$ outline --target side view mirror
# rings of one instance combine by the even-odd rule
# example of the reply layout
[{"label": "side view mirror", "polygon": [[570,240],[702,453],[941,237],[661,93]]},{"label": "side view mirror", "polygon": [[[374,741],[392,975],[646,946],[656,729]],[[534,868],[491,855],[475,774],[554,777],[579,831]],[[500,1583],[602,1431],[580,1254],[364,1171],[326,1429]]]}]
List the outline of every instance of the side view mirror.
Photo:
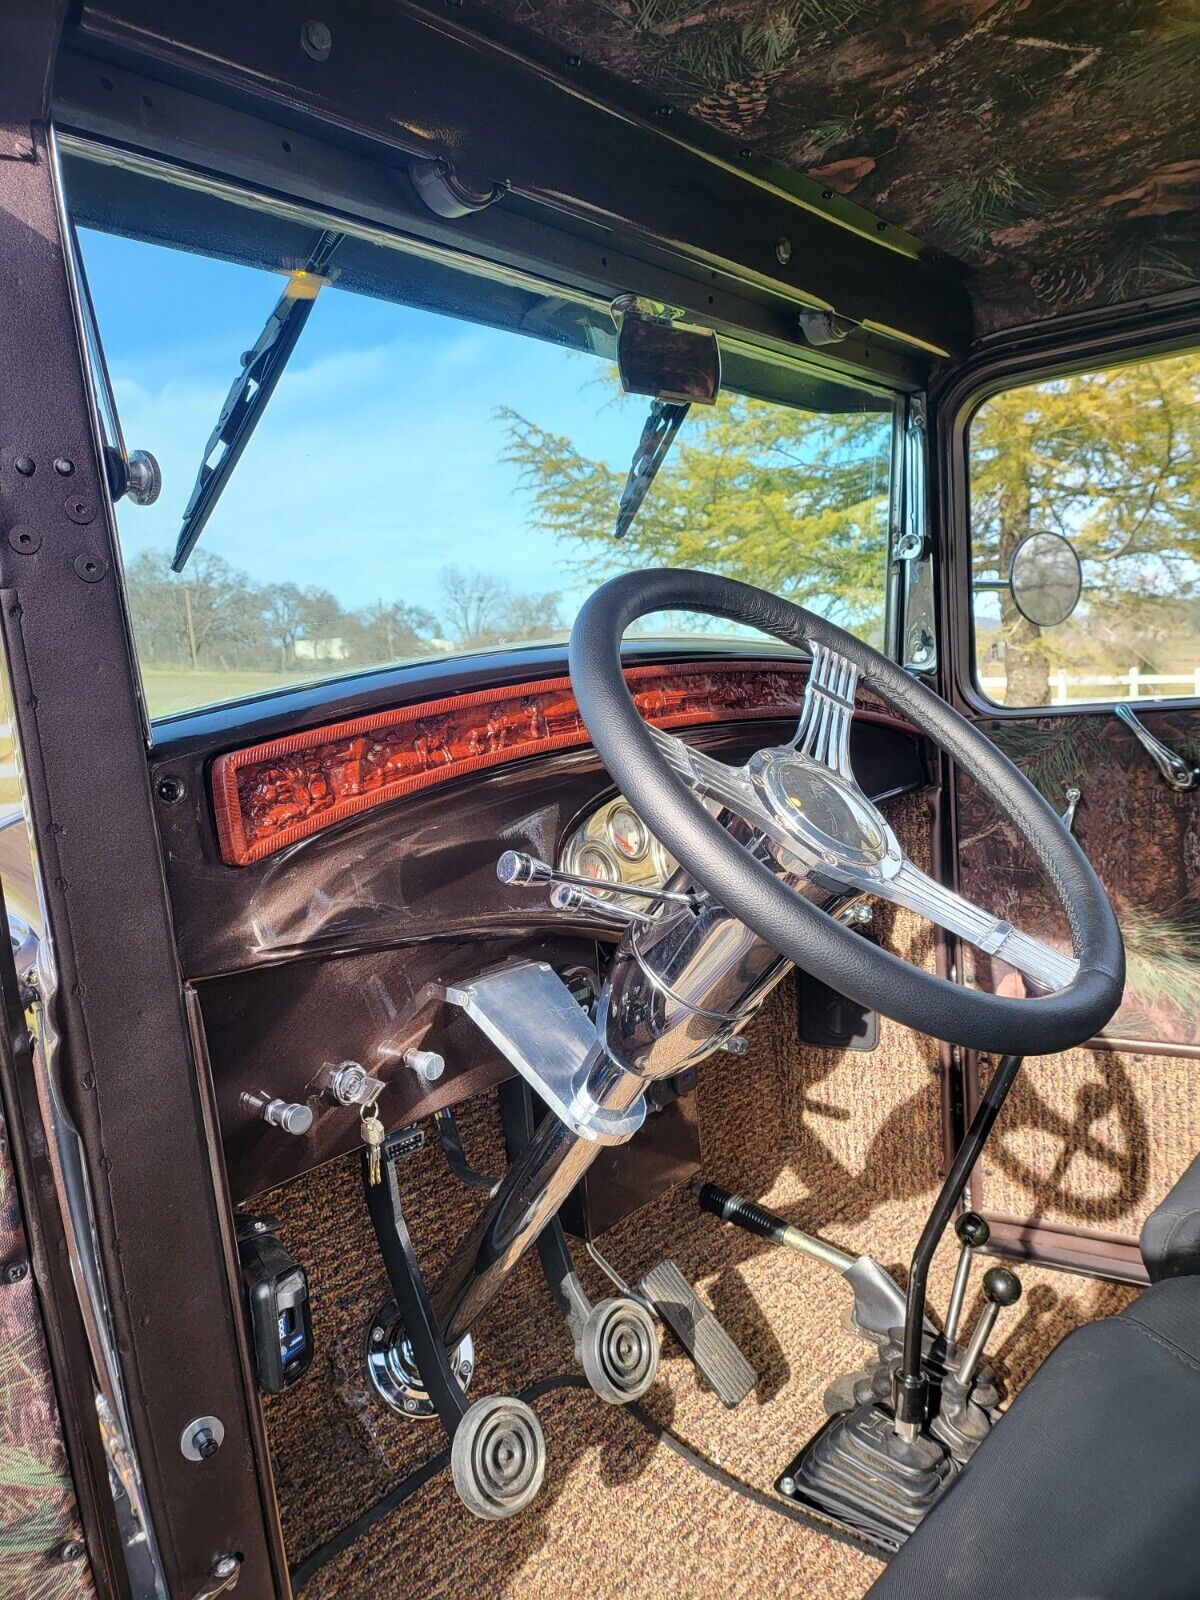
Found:
[{"label": "side view mirror", "polygon": [[670,312],[631,295],[619,297],[613,304],[613,315],[618,324],[617,361],[621,387],[626,393],[647,395],[661,401],[684,405],[692,403],[714,404],[721,386],[721,360],[717,335],[710,329],[673,320]]},{"label": "side view mirror", "polygon": [[1076,608],[1082,591],[1082,573],[1079,559],[1071,543],[1062,535],[1051,532],[1036,532],[1028,535],[1017,544],[1010,562],[1008,585],[1013,601],[1021,615],[1039,627],[1054,627],[1067,620]]}]

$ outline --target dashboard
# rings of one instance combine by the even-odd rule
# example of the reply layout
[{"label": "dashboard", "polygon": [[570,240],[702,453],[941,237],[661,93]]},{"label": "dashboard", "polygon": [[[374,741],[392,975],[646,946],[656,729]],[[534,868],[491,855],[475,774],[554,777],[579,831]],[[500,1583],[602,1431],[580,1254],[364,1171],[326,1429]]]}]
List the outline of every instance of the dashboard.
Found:
[{"label": "dashboard", "polygon": [[[210,1066],[213,1106],[233,1199],[241,1202],[351,1149],[362,1139],[357,1111],[331,1102],[325,1090],[333,1066],[352,1061],[383,1082],[378,1111],[388,1129],[405,1126],[495,1085],[512,1071],[467,1016],[428,999],[431,985],[462,984],[509,960],[530,959],[601,979],[623,923],[594,904],[557,910],[543,888],[500,883],[496,863],[505,850],[520,851],[605,886],[662,886],[676,866],[614,786],[593,750],[572,695],[561,651],[548,651],[423,666],[281,694],[160,727],[151,767],[168,880],[194,1035]],[[758,748],[791,738],[803,696],[808,663],[795,654],[748,659],[744,654],[700,659],[632,660],[626,676],[642,716],[724,761],[741,764]],[[864,789],[879,801],[930,785],[924,742],[887,708],[863,695],[851,736],[855,770]],[[306,1107],[311,1123],[296,1137],[247,1110],[247,1096]],[[434,1051],[446,1061],[443,1075],[427,1082],[405,1064],[413,1049]]]}]

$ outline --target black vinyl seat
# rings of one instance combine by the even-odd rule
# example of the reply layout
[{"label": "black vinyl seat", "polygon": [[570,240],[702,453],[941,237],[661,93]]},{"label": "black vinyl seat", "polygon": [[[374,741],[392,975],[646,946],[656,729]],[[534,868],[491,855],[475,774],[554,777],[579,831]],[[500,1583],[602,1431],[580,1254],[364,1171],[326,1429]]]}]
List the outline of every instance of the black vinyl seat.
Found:
[{"label": "black vinyl seat", "polygon": [[1081,1327],[1062,1341],[990,1434],[968,1466],[869,1591],[873,1600],[1196,1600],[1200,1595],[1200,1275],[1200,1163],[1198,1158],[1145,1225],[1141,1248],[1153,1283],[1125,1312]]}]

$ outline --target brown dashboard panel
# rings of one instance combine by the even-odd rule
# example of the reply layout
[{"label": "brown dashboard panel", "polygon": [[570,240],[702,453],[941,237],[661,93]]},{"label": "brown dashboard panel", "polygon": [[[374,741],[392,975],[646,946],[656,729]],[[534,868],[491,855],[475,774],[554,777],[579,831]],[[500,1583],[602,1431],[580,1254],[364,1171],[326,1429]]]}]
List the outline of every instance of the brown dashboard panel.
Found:
[{"label": "brown dashboard panel", "polygon": [[[213,802],[222,859],[229,865],[246,866],[369,808],[496,765],[587,744],[589,737],[567,677],[495,688],[389,709],[219,755],[212,767]],[[630,668],[625,675],[638,710],[649,722],[664,728],[797,716],[807,675],[807,663],[707,662]],[[871,696],[863,696],[868,716],[905,725]]]}]

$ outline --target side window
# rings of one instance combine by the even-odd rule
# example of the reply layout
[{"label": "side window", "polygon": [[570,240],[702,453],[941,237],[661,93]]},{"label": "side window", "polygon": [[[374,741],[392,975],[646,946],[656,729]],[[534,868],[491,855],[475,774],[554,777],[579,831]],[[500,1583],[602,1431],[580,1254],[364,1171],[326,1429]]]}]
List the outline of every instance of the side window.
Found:
[{"label": "side window", "polygon": [[[981,692],[995,703],[1017,707],[1200,696],[1200,351],[1051,379],[1003,392],[982,404],[970,425],[969,451],[975,679]],[[1022,607],[1022,586],[1040,560],[1051,586]],[[1069,608],[1080,577],[1079,599],[1062,621],[1057,614]],[[1061,536],[1023,545],[1035,533]]]}]

